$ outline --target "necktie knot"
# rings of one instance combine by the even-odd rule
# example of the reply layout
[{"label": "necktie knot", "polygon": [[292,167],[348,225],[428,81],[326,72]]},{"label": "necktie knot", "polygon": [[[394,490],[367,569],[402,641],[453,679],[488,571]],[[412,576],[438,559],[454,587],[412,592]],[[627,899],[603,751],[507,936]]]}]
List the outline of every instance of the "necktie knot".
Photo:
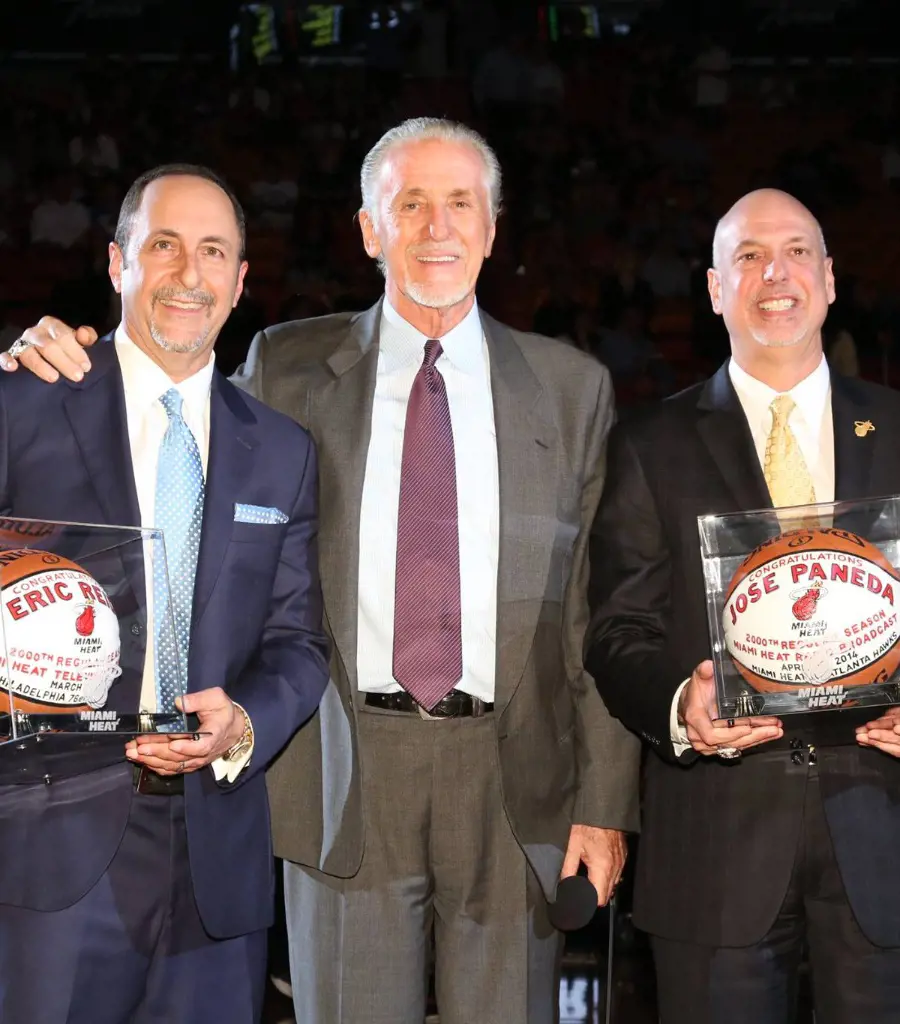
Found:
[{"label": "necktie knot", "polygon": [[169,417],[170,421],[182,419],[183,398],[177,388],[172,387],[160,397],[160,401]]},{"label": "necktie knot", "polygon": [[773,423],[782,426],[786,424],[791,414],[797,405],[788,392],[777,395],[770,405],[773,417]]},{"label": "necktie knot", "polygon": [[425,369],[433,369],[443,350],[440,342],[435,339],[429,339],[425,345],[425,352],[422,366]]}]

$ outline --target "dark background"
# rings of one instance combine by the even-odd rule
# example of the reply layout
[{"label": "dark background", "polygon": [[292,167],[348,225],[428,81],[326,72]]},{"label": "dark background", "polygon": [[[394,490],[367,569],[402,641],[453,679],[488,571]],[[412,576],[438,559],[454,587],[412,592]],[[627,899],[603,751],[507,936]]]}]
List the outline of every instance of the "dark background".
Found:
[{"label": "dark background", "polygon": [[[248,211],[249,285],[217,348],[220,368],[229,371],[240,361],[255,330],[276,321],[368,306],[381,292],[382,280],[362,249],[354,216],[359,203],[358,171],[363,155],[386,128],[412,115],[443,115],[477,126],[501,155],[506,197],[494,254],[482,271],[478,300],[494,315],[520,328],[565,338],[609,364],[623,408],[654,400],[704,377],[727,354],[727,336],[709,309],[705,277],[715,222],[744,191],[764,185],[783,187],[805,202],[821,221],[835,265],[838,298],[826,324],[826,347],[841,370],[896,385],[899,381],[900,45],[887,4],[862,0],[598,0],[593,4],[512,0],[350,0],[342,5],[295,2],[244,4],[214,0],[7,0],[0,19],[0,348],[44,313],[109,330],[119,318],[106,273],[106,250],[124,191],[140,171],[166,161],[198,161],[219,170],[237,190]],[[602,1020],[606,920],[599,916],[594,926],[570,941],[561,1003],[565,1021]],[[619,916],[615,1022],[655,1021],[651,978],[643,944],[628,926],[626,888]],[[273,996],[270,1021],[289,1020],[289,1005]],[[273,970],[282,970],[282,949],[274,942]]]}]

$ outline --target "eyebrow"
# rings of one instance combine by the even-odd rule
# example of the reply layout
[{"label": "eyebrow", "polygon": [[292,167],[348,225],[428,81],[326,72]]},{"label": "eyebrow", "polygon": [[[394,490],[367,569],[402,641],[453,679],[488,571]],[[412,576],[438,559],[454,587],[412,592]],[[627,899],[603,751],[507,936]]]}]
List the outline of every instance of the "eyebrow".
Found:
[{"label": "eyebrow", "polygon": [[[413,187],[401,191],[396,198],[399,199],[413,196],[420,197],[427,197],[427,190],[417,187]],[[475,191],[470,188],[458,188],[453,190],[447,195],[451,198],[455,198],[464,196],[469,197],[475,196]]]},{"label": "eyebrow", "polygon": [[[214,243],[227,248],[233,248],[233,243],[221,236],[207,236],[199,240],[199,244],[205,244]],[[151,237],[157,236],[161,236],[173,238],[181,240],[182,236],[176,230],[163,228],[151,233]]]},{"label": "eyebrow", "polygon": [[[743,239],[735,247],[735,251],[750,247],[767,248],[767,244],[754,239]],[[802,235],[798,235],[792,237],[785,242],[786,246],[799,243],[810,244],[812,240],[810,236]]]}]

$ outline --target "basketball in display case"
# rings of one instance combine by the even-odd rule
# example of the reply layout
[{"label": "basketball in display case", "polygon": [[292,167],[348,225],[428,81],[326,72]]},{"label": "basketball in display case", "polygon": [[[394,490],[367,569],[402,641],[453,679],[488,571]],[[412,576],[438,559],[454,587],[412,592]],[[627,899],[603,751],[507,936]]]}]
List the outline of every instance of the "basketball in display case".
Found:
[{"label": "basketball in display case", "polygon": [[0,690],[8,692],[13,709],[26,712],[76,711],[103,708],[111,685],[121,672],[119,623],[107,594],[97,581],[77,563],[48,551],[20,548],[0,552],[0,598],[5,652],[0,648]]},{"label": "basketball in display case", "polygon": [[699,523],[719,712],[722,717],[788,713],[900,702],[900,570],[900,498],[701,517]]}]

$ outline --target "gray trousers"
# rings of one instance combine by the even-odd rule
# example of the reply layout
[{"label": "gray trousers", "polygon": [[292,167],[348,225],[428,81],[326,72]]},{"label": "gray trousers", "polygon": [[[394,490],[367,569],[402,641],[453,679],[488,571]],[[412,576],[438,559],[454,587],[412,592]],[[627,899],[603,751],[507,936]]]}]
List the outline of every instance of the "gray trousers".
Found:
[{"label": "gray trousers", "polygon": [[366,819],[366,846],[361,869],[353,879],[335,878],[289,862],[285,866],[285,893],[295,1011],[298,1024],[423,1024],[432,947],[441,1024],[553,1024],[558,1018],[558,978],[562,939],[549,923],[543,893],[513,835],[502,804],[495,729],[492,717],[427,721],[416,715],[359,709],[359,738]]}]

